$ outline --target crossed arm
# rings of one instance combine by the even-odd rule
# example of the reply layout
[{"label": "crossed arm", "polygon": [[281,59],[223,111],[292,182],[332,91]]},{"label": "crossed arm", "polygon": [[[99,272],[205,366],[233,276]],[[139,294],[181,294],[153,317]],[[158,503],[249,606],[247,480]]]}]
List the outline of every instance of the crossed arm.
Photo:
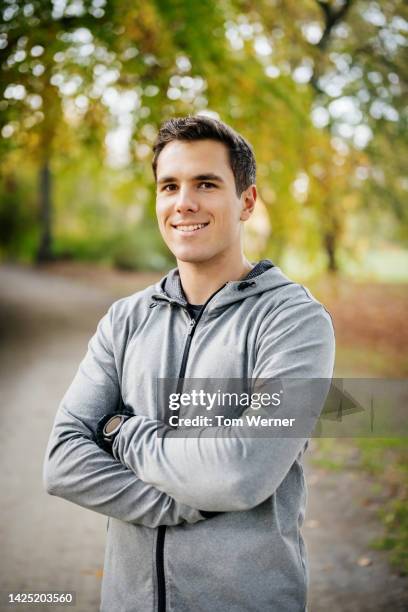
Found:
[{"label": "crossed arm", "polygon": [[112,348],[110,312],[100,322],[97,332],[90,341],[88,351],[59,407],[49,441],[44,462],[43,475],[44,484],[48,493],[61,497],[91,510],[132,523],[152,527],[163,525],[175,525],[185,522],[194,523],[204,519],[199,511],[183,504],[138,477],[127,467],[99,448],[95,442],[96,425],[101,417],[116,410],[120,399],[120,391]]},{"label": "crossed arm", "polygon": [[[223,427],[198,428],[183,437],[177,437],[164,423],[136,415],[124,423],[113,445],[114,456],[141,478],[181,502],[208,511],[225,511],[244,510],[256,506],[274,493],[303,449],[308,437],[304,429],[299,437],[249,437],[234,434],[233,428]],[[305,383],[291,385],[290,396],[283,409],[282,417],[304,416],[313,413],[317,417],[324,404],[333,370],[334,356],[334,336],[331,321],[325,310],[314,302],[307,302],[300,305],[283,308],[273,319],[263,333],[259,348],[254,378],[327,379],[327,384],[315,385],[314,406],[307,405],[310,398],[304,398]]]},{"label": "crossed arm", "polygon": [[[170,428],[159,422],[137,414],[126,421],[115,441],[113,450],[115,458],[99,448],[94,441],[94,433],[100,417],[113,412],[119,403],[120,393],[112,347],[110,313],[99,324],[97,332],[90,342],[87,354],[60,405],[48,446],[44,466],[44,480],[47,491],[90,509],[126,521],[151,527],[162,525],[175,525],[185,521],[193,523],[204,518],[196,508],[206,511],[226,511],[243,510],[256,506],[275,491],[304,447],[307,438],[260,438],[236,436],[222,428],[212,428],[211,437],[205,437],[205,428],[195,431],[187,438],[172,437]],[[331,378],[334,359],[334,335],[329,317],[323,308],[313,302],[306,302],[300,306],[283,308],[265,328],[258,350],[254,378]],[[325,397],[321,396],[316,401],[322,407]],[[161,428],[163,437],[156,435]]]}]

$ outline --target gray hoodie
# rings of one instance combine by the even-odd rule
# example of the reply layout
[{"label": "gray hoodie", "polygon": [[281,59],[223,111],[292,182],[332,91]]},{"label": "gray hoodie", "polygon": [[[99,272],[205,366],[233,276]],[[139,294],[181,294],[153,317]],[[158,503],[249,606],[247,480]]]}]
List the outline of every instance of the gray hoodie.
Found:
[{"label": "gray hoodie", "polygon": [[[47,492],[109,516],[101,604],[102,612],[243,612],[250,611],[303,612],[306,607],[308,575],[305,550],[300,530],[304,518],[306,491],[301,462],[308,435],[281,437],[238,436],[227,427],[199,428],[180,438],[164,423],[158,403],[158,379],[180,378],[261,380],[270,379],[331,379],[334,360],[334,336],[330,316],[303,286],[293,282],[269,262],[264,260],[243,281],[229,282],[209,300],[195,325],[191,323],[177,269],[155,285],[114,303],[100,322],[77,373],[59,407],[47,449],[44,467],[44,480]],[[114,443],[114,458],[94,444],[97,423],[105,415],[116,411],[122,402],[134,415],[124,423]],[[307,412],[309,399],[296,396],[297,413]],[[324,393],[314,397],[314,414],[318,413],[324,401]]]}]

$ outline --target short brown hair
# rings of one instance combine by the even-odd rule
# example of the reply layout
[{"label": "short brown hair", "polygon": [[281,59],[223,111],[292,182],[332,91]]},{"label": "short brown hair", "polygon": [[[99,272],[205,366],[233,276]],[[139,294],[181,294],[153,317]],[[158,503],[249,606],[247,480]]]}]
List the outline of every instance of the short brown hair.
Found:
[{"label": "short brown hair", "polygon": [[230,164],[234,176],[237,195],[240,196],[243,191],[256,182],[256,162],[252,147],[242,136],[226,124],[218,120],[201,115],[171,118],[161,124],[153,149],[154,154],[152,162],[152,167],[155,179],[157,182],[157,164],[160,153],[167,144],[175,140],[184,141],[189,141],[210,139],[223,143],[228,149]]}]

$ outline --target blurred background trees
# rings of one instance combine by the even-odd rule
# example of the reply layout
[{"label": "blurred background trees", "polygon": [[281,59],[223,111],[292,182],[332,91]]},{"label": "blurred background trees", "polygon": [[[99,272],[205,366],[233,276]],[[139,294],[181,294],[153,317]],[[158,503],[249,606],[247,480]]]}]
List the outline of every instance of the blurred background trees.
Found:
[{"label": "blurred background trees", "polygon": [[[72,333],[66,315],[57,319],[59,299],[64,300],[82,334],[84,314],[77,292],[70,300],[70,285],[44,281],[49,269],[81,279],[84,296],[95,285],[114,292],[117,299],[147,285],[175,263],[157,231],[154,212],[155,190],[151,168],[151,148],[161,121],[175,115],[207,113],[231,124],[253,144],[257,156],[259,201],[246,233],[248,257],[269,257],[296,281],[309,277],[307,284],[331,312],[336,332],[336,376],[407,378],[407,284],[381,284],[381,280],[407,281],[408,263],[408,174],[406,170],[408,3],[395,0],[0,0],[0,259],[33,263],[67,259],[105,263],[121,269],[154,270],[155,274],[124,274],[101,267],[61,263],[21,274],[21,266],[2,266],[5,287],[16,294],[7,304],[7,290],[0,305],[4,321],[4,345],[20,386],[22,378],[11,349],[21,339],[36,350],[35,365],[29,359],[31,385],[33,366],[48,371],[50,345],[42,339],[49,333],[60,334],[61,351],[66,354],[65,338]],[[326,440],[315,446],[319,465],[327,469],[363,469],[372,475],[379,490],[368,504],[381,504],[386,531],[378,545],[391,551],[398,570],[406,574],[408,537],[406,439]],[[42,299],[42,334],[37,330],[38,294]],[[30,320],[36,323],[34,340],[29,336]]]},{"label": "blurred background trees", "polygon": [[64,257],[109,262],[121,267],[165,269],[172,259],[162,244],[154,221],[154,187],[150,164],[152,143],[161,120],[173,115],[208,113],[227,122],[245,135],[255,148],[258,164],[259,208],[247,235],[250,257],[266,256],[306,274],[327,269],[348,271],[361,268],[374,252],[383,263],[406,247],[408,232],[406,199],[408,184],[405,162],[407,65],[408,6],[401,0],[370,2],[359,0],[216,0],[197,3],[186,0],[113,1],[101,0],[2,0],[0,18],[0,55],[1,77],[0,106],[0,247],[3,257],[43,261]]}]

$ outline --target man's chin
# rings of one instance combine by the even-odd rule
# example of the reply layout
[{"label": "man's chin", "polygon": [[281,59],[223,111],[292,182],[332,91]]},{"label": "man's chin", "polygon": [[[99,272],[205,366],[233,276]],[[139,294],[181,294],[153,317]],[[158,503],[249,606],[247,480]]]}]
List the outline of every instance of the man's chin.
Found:
[{"label": "man's chin", "polygon": [[213,255],[206,253],[193,253],[177,252],[173,252],[175,257],[178,262],[196,264],[202,264],[207,262],[213,259]]}]

